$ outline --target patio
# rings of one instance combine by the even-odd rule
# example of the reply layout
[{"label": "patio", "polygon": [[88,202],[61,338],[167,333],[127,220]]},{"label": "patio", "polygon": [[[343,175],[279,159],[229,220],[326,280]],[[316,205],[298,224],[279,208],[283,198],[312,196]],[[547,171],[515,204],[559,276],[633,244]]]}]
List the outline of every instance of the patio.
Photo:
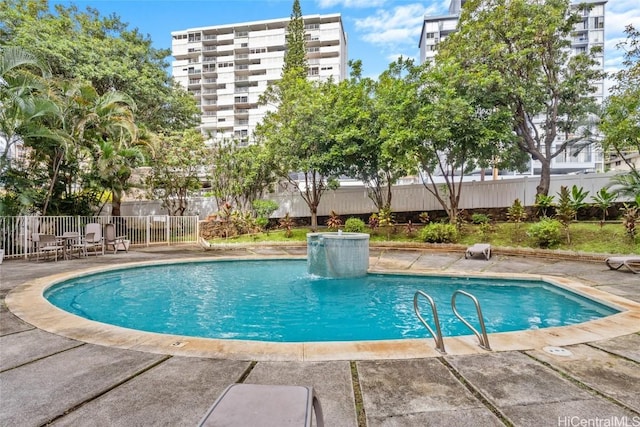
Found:
[{"label": "patio", "polygon": [[[85,343],[40,330],[24,322],[7,310],[4,299],[11,290],[33,279],[74,270],[123,262],[201,257],[273,255],[303,255],[305,247],[256,247],[224,251],[203,251],[198,247],[182,246],[130,251],[128,255],[120,254],[55,262],[28,262],[21,260],[6,260],[0,268],[0,424],[13,426],[70,425],[76,426],[195,425],[228,383],[287,384],[312,385],[318,392],[327,426],[370,426],[475,425],[568,426],[600,420],[616,420],[633,425],[640,423],[640,318],[636,332],[608,339],[566,346],[571,353],[568,357],[550,354],[535,346],[525,350],[391,360],[275,361],[238,360],[158,354]],[[429,267],[441,271],[516,273],[530,272],[572,278],[603,291],[640,303],[640,283],[637,275],[627,272],[612,272],[602,263],[494,255],[490,261],[476,259],[465,260],[463,253],[423,252],[418,250],[371,248],[372,263],[376,268],[423,265],[428,259]],[[425,339],[425,346],[433,347],[432,339]]]}]

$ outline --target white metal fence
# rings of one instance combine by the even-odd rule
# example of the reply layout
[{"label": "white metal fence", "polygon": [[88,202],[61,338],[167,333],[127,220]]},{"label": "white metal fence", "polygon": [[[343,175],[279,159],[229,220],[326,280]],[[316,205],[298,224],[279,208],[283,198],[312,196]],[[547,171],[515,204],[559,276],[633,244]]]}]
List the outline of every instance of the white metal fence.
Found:
[{"label": "white metal fence", "polygon": [[4,249],[4,257],[27,257],[35,251],[35,246],[33,240],[33,233],[61,235],[67,232],[85,233],[85,226],[89,223],[98,223],[104,225],[108,223],[114,223],[117,236],[125,236],[130,242],[131,246],[146,247],[154,245],[167,245],[197,242],[199,231],[198,216],[184,216],[180,217],[163,215],[149,215],[147,216],[125,216],[121,217],[101,216],[30,216],[0,217],[0,249]]}]

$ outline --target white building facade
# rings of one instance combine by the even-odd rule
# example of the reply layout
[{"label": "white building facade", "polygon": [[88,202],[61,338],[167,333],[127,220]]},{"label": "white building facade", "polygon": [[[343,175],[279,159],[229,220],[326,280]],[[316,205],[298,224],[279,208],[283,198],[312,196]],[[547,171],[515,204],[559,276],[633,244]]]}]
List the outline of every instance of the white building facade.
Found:
[{"label": "white building facade", "polygon": [[[579,5],[585,3],[591,6],[591,10],[580,12],[584,15],[582,21],[575,26],[571,41],[571,50],[576,54],[589,51],[594,47],[600,47],[601,51],[596,55],[595,60],[599,63],[599,67],[604,71],[604,25],[606,0],[584,0],[573,4],[573,8],[578,8]],[[466,0],[451,0],[448,14],[437,16],[425,16],[419,43],[421,62],[434,61],[438,44],[450,34],[456,31],[462,7]],[[568,149],[552,160],[552,172],[557,173],[562,173],[584,171],[600,171],[604,170],[603,155],[599,147],[592,145],[583,149],[576,155]],[[594,84],[596,90],[593,95],[598,103],[601,104],[605,95],[604,78]],[[531,174],[540,168],[539,162],[531,160]],[[556,142],[560,146],[563,142],[563,136],[559,136]]]},{"label": "white building facade", "polygon": [[[258,105],[259,98],[269,84],[280,79],[284,62],[287,28],[290,18],[186,29],[172,32],[173,77],[193,95],[202,112],[201,131],[214,139],[233,138],[244,143],[251,142],[254,129],[271,107]],[[303,16],[305,34],[309,79],[334,79],[337,83],[347,76],[347,41],[340,14]]]}]

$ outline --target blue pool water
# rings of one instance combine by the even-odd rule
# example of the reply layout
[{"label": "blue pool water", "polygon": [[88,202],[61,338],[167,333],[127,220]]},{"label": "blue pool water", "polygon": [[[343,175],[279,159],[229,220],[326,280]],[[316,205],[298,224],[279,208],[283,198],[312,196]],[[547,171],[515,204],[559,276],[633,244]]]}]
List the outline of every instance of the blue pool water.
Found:
[{"label": "blue pool water", "polygon": [[[471,334],[452,313],[450,303],[453,292],[459,289],[472,293],[480,301],[488,333],[534,329],[575,324],[617,313],[615,309],[540,281],[372,274],[360,278],[330,279],[310,277],[304,260],[263,260],[184,263],[123,269],[86,276],[57,284],[47,290],[45,296],[51,303],[67,311],[92,320],[144,331],[213,338],[288,342],[379,340],[429,337],[428,332],[416,318],[413,308],[413,296],[418,289],[433,296],[438,308],[443,336],[467,335]],[[465,298],[457,297],[457,308],[477,326],[474,306]],[[426,304],[420,308],[425,319],[431,321],[431,311]]]}]

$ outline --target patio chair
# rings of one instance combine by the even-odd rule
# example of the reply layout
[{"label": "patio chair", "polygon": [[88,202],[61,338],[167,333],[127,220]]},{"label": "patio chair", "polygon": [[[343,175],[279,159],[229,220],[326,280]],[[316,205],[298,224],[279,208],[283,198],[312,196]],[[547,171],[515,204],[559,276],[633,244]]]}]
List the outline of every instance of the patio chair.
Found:
[{"label": "patio chair", "polygon": [[[98,256],[98,249],[103,256],[105,249],[104,246],[104,241],[102,233],[102,225],[98,223],[88,223],[85,228],[85,238],[86,248],[88,249],[89,247],[93,248],[95,255]],[[87,239],[87,236],[92,233],[94,238],[90,239]]]},{"label": "patio chair", "polygon": [[491,245],[489,244],[477,243],[467,248],[465,255],[465,259],[473,257],[477,255],[483,255],[486,260],[489,260],[491,256]]},{"label": "patio chair", "polygon": [[632,272],[636,274],[640,274],[640,256],[619,256],[617,257],[610,257],[605,260],[606,265],[613,270],[618,270],[624,266]]},{"label": "patio chair", "polygon": [[89,249],[92,249],[97,257],[98,251],[102,245],[100,244],[96,244],[95,233],[91,232],[92,233],[87,233],[83,236],[81,236],[78,242],[72,245],[72,251],[78,251],[79,255],[84,257],[88,256]]},{"label": "patio chair", "polygon": [[315,411],[316,427],[324,427],[324,422],[320,403],[312,387],[302,386],[278,385],[240,384],[236,383],[227,387],[202,419],[199,426],[236,426],[240,427],[251,426],[273,427],[300,426],[310,427],[312,423],[313,413]]},{"label": "patio chair", "polygon": [[47,234],[39,234],[36,243],[37,244],[36,251],[36,260],[38,261],[41,254],[47,256],[53,253],[54,259],[57,263],[58,252],[63,253],[64,249],[65,249],[64,245],[59,242],[55,235]]},{"label": "patio chair", "polygon": [[128,242],[124,241],[128,239],[126,235],[116,236],[115,225],[110,223],[105,225],[105,245],[108,249],[109,247],[113,247],[114,252],[112,253],[116,254],[118,250],[125,250],[128,254]]}]

